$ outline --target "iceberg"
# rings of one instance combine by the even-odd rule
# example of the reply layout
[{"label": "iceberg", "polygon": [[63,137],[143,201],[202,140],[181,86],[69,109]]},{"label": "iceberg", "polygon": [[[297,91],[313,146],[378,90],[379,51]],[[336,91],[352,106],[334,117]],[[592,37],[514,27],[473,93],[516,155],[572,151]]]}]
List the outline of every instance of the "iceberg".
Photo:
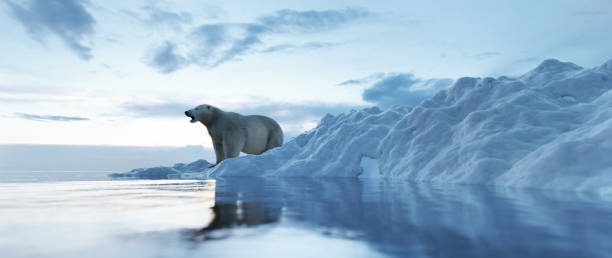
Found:
[{"label": "iceberg", "polygon": [[[374,107],[352,111],[336,116],[326,115],[315,128],[298,136],[280,147],[259,155],[250,155],[226,160],[212,169],[193,165],[191,169],[174,168],[169,174],[181,178],[207,178],[234,176],[290,177],[370,177],[419,182],[496,185],[514,187],[526,187],[562,190],[591,191],[612,194],[612,90],[612,59],[598,67],[586,69],[571,63],[550,59],[543,62],[534,69],[519,77],[478,78],[466,77],[456,80],[452,86],[412,107],[398,105],[385,110]],[[131,174],[145,173],[146,169]]]},{"label": "iceberg", "polygon": [[166,167],[162,166],[149,168],[137,168],[125,173],[115,173],[109,174],[109,177],[114,178],[129,178],[152,179],[175,179],[180,178],[180,174],[193,173],[201,173],[207,170],[212,164],[205,160],[201,159],[194,162],[188,164],[182,163],[178,163],[171,167]]}]

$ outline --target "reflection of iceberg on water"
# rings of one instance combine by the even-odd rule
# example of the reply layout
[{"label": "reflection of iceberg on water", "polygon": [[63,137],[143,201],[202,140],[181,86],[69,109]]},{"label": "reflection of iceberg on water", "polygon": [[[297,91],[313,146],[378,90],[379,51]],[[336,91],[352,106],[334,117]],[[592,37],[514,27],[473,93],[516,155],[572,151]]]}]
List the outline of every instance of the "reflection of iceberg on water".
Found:
[{"label": "reflection of iceberg on water", "polygon": [[[558,192],[513,188],[499,188],[487,186],[445,185],[431,185],[383,180],[374,180],[282,178],[258,178],[236,177],[217,180],[215,193],[214,219],[205,227],[183,231],[188,242],[214,243],[213,247],[236,248],[253,248],[244,250],[259,250],[270,248],[276,253],[291,251],[287,246],[300,244],[311,246],[301,238],[305,234],[311,237],[313,231],[324,246],[332,246],[323,242],[340,239],[365,243],[377,252],[404,257],[603,257],[612,250],[605,240],[611,226],[608,219],[612,207],[597,199],[571,192]],[[211,251],[211,245],[205,245],[203,250]],[[221,239],[225,241],[206,241]]]}]

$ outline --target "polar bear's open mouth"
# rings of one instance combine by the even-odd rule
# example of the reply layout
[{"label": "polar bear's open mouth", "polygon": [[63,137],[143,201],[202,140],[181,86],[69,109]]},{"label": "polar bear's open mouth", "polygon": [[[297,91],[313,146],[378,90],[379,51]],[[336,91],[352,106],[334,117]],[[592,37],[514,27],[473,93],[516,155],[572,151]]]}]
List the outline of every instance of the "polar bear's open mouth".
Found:
[{"label": "polar bear's open mouth", "polygon": [[194,123],[196,122],[195,117],[190,111],[186,111],[185,114],[187,116],[190,118],[191,118],[190,123]]}]

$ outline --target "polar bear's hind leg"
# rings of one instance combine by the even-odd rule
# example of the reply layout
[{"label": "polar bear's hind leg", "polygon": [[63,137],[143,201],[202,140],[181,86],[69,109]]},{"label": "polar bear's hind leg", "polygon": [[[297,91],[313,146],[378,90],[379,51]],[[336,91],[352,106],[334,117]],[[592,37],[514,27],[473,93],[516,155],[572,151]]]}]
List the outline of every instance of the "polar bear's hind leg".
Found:
[{"label": "polar bear's hind leg", "polygon": [[282,146],[283,142],[283,134],[280,128],[280,127],[274,130],[270,133],[267,145],[266,150],[268,150],[273,148]]}]

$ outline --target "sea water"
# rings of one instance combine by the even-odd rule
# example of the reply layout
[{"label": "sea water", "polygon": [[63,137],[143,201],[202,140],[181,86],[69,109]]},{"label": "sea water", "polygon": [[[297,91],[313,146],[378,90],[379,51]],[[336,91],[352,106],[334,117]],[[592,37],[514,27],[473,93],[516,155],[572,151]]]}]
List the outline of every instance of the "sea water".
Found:
[{"label": "sea water", "polygon": [[0,178],[0,257],[292,257],[608,257],[612,252],[612,204],[593,195],[470,185],[440,185],[368,179],[254,178],[222,178],[213,180],[108,180],[96,173],[76,173],[47,172],[45,177],[38,171],[17,176],[3,171]]}]

